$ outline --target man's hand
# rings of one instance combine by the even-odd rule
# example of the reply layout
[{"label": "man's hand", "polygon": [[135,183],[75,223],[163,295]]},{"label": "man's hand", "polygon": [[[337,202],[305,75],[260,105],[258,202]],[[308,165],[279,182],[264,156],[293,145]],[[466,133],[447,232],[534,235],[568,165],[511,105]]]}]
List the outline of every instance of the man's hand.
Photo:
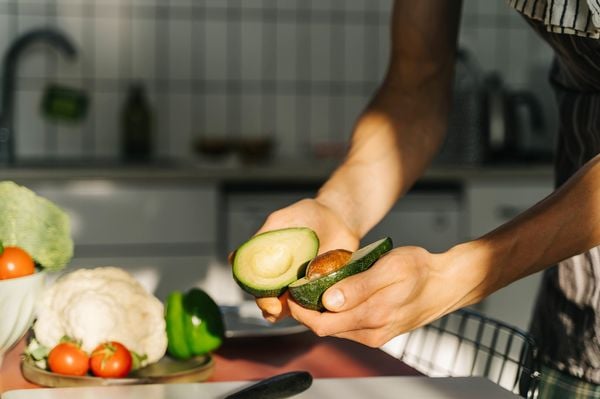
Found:
[{"label": "man's hand", "polygon": [[[305,309],[289,298],[288,305],[293,317],[311,329],[319,336],[333,336],[350,339],[372,347],[380,347],[395,336],[426,324],[453,310],[466,305],[475,298],[470,293],[483,276],[476,271],[464,277],[464,265],[460,253],[432,254],[420,247],[400,247],[383,256],[367,271],[348,277],[328,289],[323,296],[323,302],[328,311],[323,313]],[[453,268],[452,262],[458,266]]]},{"label": "man's hand", "polygon": [[[360,243],[356,234],[351,231],[334,211],[325,205],[314,199],[305,199],[273,213],[268,217],[265,223],[257,233],[283,228],[296,227],[309,227],[315,231],[320,241],[319,254],[333,249],[346,249],[350,251],[355,251]],[[274,322],[289,315],[288,300],[289,296],[287,292],[278,298],[257,298],[256,302],[262,311],[265,318],[270,321]]]}]

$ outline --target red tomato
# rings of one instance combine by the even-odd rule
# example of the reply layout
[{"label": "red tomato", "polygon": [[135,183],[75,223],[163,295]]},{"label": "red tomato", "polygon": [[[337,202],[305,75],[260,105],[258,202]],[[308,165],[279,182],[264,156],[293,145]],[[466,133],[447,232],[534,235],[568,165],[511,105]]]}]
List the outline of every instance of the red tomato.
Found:
[{"label": "red tomato", "polygon": [[128,349],[119,342],[112,341],[106,343],[100,344],[92,353],[90,360],[90,366],[92,373],[96,376],[104,378],[119,378],[127,376],[131,370],[132,366],[132,356]]},{"label": "red tomato", "polygon": [[35,265],[33,260],[27,252],[17,247],[4,247],[3,251],[0,254],[0,280],[26,276],[34,273],[35,269]]},{"label": "red tomato", "polygon": [[48,364],[51,371],[60,374],[79,376],[82,376],[86,374],[89,368],[89,357],[86,352],[81,349],[77,344],[69,342],[63,342],[54,347],[49,354],[48,359]]}]

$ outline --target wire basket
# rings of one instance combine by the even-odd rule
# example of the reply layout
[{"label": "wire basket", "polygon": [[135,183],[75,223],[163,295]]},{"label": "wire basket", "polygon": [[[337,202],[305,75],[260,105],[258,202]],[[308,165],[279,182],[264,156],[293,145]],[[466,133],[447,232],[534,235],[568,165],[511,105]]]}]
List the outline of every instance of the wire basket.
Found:
[{"label": "wire basket", "polygon": [[472,310],[461,309],[423,327],[398,337],[391,342],[387,350],[405,363],[430,377],[469,376],[478,376],[485,377],[504,388],[525,398],[535,398],[540,376],[536,358],[537,349],[533,338],[521,330],[502,322],[484,316]]}]

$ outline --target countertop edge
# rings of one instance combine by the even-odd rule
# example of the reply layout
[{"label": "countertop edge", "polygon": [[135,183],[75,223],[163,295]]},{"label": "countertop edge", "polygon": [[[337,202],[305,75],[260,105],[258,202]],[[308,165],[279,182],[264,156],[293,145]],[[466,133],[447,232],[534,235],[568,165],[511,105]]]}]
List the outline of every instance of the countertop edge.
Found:
[{"label": "countertop edge", "polygon": [[[81,167],[11,168],[0,168],[0,180],[30,181],[35,180],[89,180],[160,181],[189,181],[210,183],[238,183],[258,181],[266,182],[315,183],[324,181],[336,168],[337,162],[284,162],[259,165],[248,165],[226,166],[194,164],[193,163],[167,167],[145,167],[141,166],[121,167]],[[495,165],[475,167],[467,167],[434,165],[427,170],[420,180],[425,181],[443,180],[448,181],[463,181],[467,180],[528,178],[553,179],[553,170],[551,165]]]}]

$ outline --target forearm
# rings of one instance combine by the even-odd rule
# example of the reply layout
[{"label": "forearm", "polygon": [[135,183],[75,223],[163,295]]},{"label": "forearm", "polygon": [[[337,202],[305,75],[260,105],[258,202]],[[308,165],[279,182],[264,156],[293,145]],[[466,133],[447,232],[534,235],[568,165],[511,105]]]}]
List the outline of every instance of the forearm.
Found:
[{"label": "forearm", "polygon": [[450,105],[451,86],[454,69],[454,60],[461,1],[421,0],[417,2],[410,0],[396,0],[393,14],[391,56],[386,78],[380,89],[356,124],[349,153],[345,160],[319,192],[317,200],[334,209],[357,236],[361,237],[385,215],[400,195],[407,191],[422,173],[436,152],[444,137]]},{"label": "forearm", "polygon": [[[510,222],[476,240],[453,248],[441,257],[452,265],[448,270],[453,274],[463,276],[462,280],[472,288],[462,301],[462,305],[473,303],[516,280],[555,264],[560,261],[583,252],[600,244],[600,157],[597,156],[581,168],[579,172],[559,189],[542,201]],[[464,276],[469,277],[466,282]]]},{"label": "forearm", "polygon": [[443,140],[449,104],[447,93],[449,89],[441,82],[430,81],[428,87],[419,88],[417,93],[406,92],[401,89],[384,85],[357,123],[353,135],[350,150],[345,160],[318,192],[317,200],[336,210],[348,226],[360,237],[372,228],[389,210],[401,195],[408,190],[423,172]]}]

